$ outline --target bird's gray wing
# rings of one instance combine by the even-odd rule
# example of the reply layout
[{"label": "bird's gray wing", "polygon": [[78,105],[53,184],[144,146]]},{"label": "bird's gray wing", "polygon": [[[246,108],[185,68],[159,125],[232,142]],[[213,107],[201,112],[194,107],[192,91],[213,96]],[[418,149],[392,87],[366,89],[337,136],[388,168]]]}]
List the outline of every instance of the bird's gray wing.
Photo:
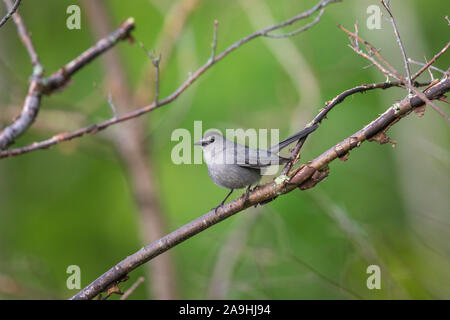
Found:
[{"label": "bird's gray wing", "polygon": [[234,143],[235,147],[235,156],[236,164],[243,167],[256,168],[262,168],[267,167],[273,165],[278,165],[281,163],[285,163],[288,159],[280,157],[276,154],[272,153],[268,150],[260,149],[249,148],[249,147]]}]

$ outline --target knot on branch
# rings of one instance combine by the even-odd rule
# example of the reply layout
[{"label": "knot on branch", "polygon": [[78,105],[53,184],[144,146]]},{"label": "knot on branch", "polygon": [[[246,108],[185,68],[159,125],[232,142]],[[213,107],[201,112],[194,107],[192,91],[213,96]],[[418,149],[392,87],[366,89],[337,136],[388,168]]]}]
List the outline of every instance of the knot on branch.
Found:
[{"label": "knot on branch", "polygon": [[306,190],[314,187],[314,186],[328,177],[330,171],[328,166],[325,166],[325,167],[315,171],[310,178],[305,181],[305,182],[298,186],[298,188],[302,190]]}]

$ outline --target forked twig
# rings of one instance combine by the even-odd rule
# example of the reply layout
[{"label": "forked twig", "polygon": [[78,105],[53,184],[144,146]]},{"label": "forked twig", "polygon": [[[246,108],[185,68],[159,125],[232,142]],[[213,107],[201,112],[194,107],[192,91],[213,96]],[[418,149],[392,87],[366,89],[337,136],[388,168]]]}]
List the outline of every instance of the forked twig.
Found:
[{"label": "forked twig", "polygon": [[411,85],[410,85],[409,81],[404,78],[401,74],[399,74],[397,70],[388,63],[375,47],[365,40],[359,36],[343,27],[343,26],[339,25],[338,27],[352,37],[360,41],[376,55],[379,59],[396,77],[398,79],[410,90],[414,92],[418,96],[425,102],[430,105],[448,122],[450,122],[450,118],[446,114],[421,92],[419,91]]}]

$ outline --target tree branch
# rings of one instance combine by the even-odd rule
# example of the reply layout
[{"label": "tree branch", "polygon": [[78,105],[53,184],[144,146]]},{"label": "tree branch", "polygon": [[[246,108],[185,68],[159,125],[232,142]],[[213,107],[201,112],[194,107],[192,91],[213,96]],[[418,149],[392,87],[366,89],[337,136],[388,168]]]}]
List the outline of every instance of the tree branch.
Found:
[{"label": "tree branch", "polygon": [[8,11],[6,15],[0,20],[0,26],[1,28],[14,13],[15,13],[19,6],[21,2],[21,0],[16,0],[14,4],[14,5],[11,6],[11,4],[9,1],[5,1]]},{"label": "tree branch", "polygon": [[131,32],[135,27],[134,20],[133,18],[129,18],[121,24],[118,29],[107,36],[101,39],[93,46],[85,51],[76,58],[68,63],[43,81],[44,88],[44,92],[48,94],[64,86],[76,72],[96,58],[117,44],[120,40],[133,39],[129,37]]},{"label": "tree branch", "polygon": [[[131,18],[127,19],[119,28],[108,36],[100,40],[95,45],[67,64],[48,78],[43,78],[43,69],[40,63],[36,52],[27,31],[19,14],[17,12],[13,17],[17,25],[19,35],[28,51],[34,67],[33,75],[26,99],[25,100],[21,115],[9,126],[4,129],[0,134],[0,150],[5,148],[14,142],[14,139],[18,137],[26,131],[34,121],[39,110],[42,95],[51,93],[67,84],[73,75],[84,66],[122,40],[128,38],[131,32],[134,28],[134,20]],[[0,152],[2,154],[8,153],[8,150]]]},{"label": "tree branch", "polygon": [[[446,46],[439,52],[427,63],[423,65],[424,66],[412,76],[412,80],[416,79],[416,78],[434,63],[441,55],[447,51],[450,45],[450,42],[448,42]],[[436,68],[435,68],[436,70],[441,71],[443,71]]]},{"label": "tree branch", "polygon": [[[30,57],[33,67],[33,74],[31,78],[27,96],[24,102],[21,113],[13,123],[5,128],[0,134],[0,150],[4,149],[9,145],[13,143],[15,138],[24,133],[34,121],[38,113],[42,94],[40,84],[44,71],[25,25],[19,13],[15,13],[13,19],[17,27],[18,34],[26,49]],[[12,9],[12,4],[10,0],[4,0],[4,1],[8,8]]]}]

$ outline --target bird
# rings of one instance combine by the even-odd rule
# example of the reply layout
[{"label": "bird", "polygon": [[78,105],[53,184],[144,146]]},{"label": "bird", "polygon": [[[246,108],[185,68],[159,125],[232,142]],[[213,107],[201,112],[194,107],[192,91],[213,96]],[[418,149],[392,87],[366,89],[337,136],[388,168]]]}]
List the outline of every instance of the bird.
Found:
[{"label": "bird", "polygon": [[230,190],[227,195],[215,210],[222,206],[235,189],[241,189],[247,187],[245,195],[245,199],[247,199],[252,186],[258,183],[266,169],[270,166],[283,164],[289,162],[289,158],[279,156],[278,152],[292,143],[307,136],[312,132],[317,129],[318,125],[314,124],[298,132],[275,145],[267,149],[256,149],[228,140],[217,130],[209,130],[201,139],[193,144],[201,147],[209,175],[213,182],[220,187],[226,188]]}]

